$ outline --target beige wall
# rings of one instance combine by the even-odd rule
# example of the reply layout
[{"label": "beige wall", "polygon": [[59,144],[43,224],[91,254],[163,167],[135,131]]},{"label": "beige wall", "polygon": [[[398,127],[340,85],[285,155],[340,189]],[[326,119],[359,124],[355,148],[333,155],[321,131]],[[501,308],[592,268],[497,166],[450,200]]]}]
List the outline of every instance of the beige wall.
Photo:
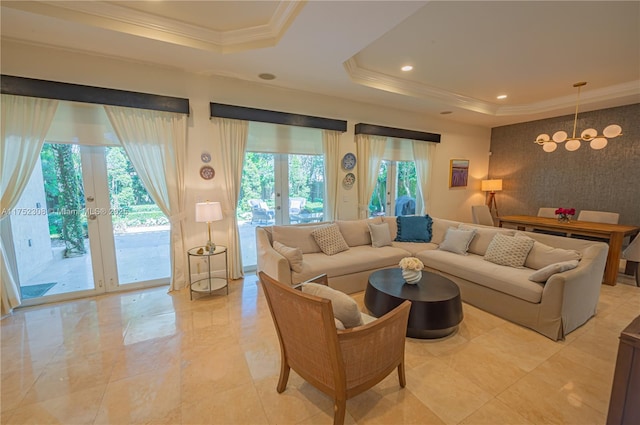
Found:
[{"label": "beige wall", "polygon": [[[426,117],[415,113],[304,92],[282,89],[272,86],[219,77],[207,77],[172,69],[27,45],[2,40],[1,69],[2,74],[187,98],[190,102],[191,113],[188,122],[187,187],[188,245],[197,244],[203,228],[192,220],[195,201],[201,199],[222,199],[215,194],[225,190],[219,158],[217,129],[209,118],[209,102],[216,102],[347,120],[349,129],[342,136],[341,153],[356,152],[353,133],[354,125],[361,122],[442,134],[441,142],[436,150],[431,196],[432,206],[429,213],[434,216],[471,222],[470,205],[484,202],[484,195],[480,190],[480,180],[487,177],[491,129],[454,123],[437,117]],[[468,188],[448,189],[449,159],[470,159],[470,176]],[[341,219],[353,219],[358,215],[354,188],[347,192],[343,188],[339,194]],[[211,181],[202,180],[197,173],[201,165],[200,153],[205,150],[212,154],[212,164],[218,175]],[[227,238],[222,225],[216,225],[215,240],[224,243]]]}]

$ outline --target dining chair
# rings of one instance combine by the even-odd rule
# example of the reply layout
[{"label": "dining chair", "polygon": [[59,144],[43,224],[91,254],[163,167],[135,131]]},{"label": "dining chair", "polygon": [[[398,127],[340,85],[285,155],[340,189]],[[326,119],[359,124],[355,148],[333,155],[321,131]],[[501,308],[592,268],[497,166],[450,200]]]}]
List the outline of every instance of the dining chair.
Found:
[{"label": "dining chair", "polygon": [[542,207],[538,209],[537,217],[555,218],[556,217],[556,213],[555,212],[558,208]]},{"label": "dining chair", "polygon": [[[542,207],[538,209],[537,217],[553,218],[557,217],[556,216],[556,212],[557,208],[546,207]],[[560,232],[547,230],[537,229],[533,229],[533,232],[536,233],[546,234],[558,236],[566,237],[566,232]]]},{"label": "dining chair", "polygon": [[577,220],[612,224],[618,224],[619,220],[619,213],[596,211],[582,210],[579,214]]},{"label": "dining chair", "polygon": [[623,251],[622,256],[627,262],[625,269],[625,274],[633,276],[635,274],[636,286],[640,286],[639,266],[640,260],[640,234],[638,234],[633,240],[627,248]]},{"label": "dining chair", "polygon": [[345,417],[347,400],[369,389],[397,370],[400,387],[405,387],[405,338],[411,302],[405,301],[390,312],[369,323],[344,330],[337,329],[331,300],[302,292],[271,278],[263,272],[259,272],[259,277],[276,330],[280,345],[281,357],[280,374],[276,389],[279,394],[285,391],[291,368],[307,382],[334,400],[334,425],[343,425]]},{"label": "dining chair", "polygon": [[472,219],[474,224],[478,224],[488,226],[495,226],[494,221],[489,208],[487,205],[475,205],[471,207],[472,211]]},{"label": "dining chair", "polygon": [[[618,224],[619,218],[619,213],[607,212],[599,211],[581,210],[578,216],[577,221],[585,221],[601,223],[614,224]],[[570,237],[574,238],[593,241],[599,241],[603,242],[608,243],[608,239],[589,236],[579,235],[573,235]]]}]

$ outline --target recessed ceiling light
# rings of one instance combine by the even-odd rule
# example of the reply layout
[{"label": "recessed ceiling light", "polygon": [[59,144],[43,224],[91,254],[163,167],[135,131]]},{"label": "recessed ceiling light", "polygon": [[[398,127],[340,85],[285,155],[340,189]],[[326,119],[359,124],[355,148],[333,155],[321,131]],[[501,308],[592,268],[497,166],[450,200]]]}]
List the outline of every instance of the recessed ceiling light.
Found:
[{"label": "recessed ceiling light", "polygon": [[452,114],[452,111],[444,111],[440,112],[440,114],[445,115]]},{"label": "recessed ceiling light", "polygon": [[277,77],[273,74],[267,73],[262,73],[258,75],[258,77],[264,80],[273,80]]},{"label": "recessed ceiling light", "polygon": [[414,67],[410,65],[406,65],[402,67],[401,70],[407,72],[407,71],[411,71],[413,68]]},{"label": "recessed ceiling light", "polygon": [[501,94],[503,95],[499,95],[498,94],[497,99],[502,100],[507,98],[507,95],[505,94]]}]

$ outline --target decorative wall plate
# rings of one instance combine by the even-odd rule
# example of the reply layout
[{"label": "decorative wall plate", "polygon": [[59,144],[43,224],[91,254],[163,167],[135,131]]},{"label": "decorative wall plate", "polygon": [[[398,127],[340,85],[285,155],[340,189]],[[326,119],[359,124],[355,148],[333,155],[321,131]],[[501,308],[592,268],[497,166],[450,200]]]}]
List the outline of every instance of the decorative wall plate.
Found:
[{"label": "decorative wall plate", "polygon": [[351,170],[355,167],[356,163],[356,158],[354,154],[352,153],[349,153],[345,154],[342,160],[342,165],[343,169],[347,170]]},{"label": "decorative wall plate", "polygon": [[211,160],[211,155],[207,152],[203,152],[201,155],[201,161],[205,163],[209,163]]},{"label": "decorative wall plate", "polygon": [[206,165],[201,167],[200,171],[200,175],[203,179],[208,180],[212,179],[215,175],[215,170],[210,166]]},{"label": "decorative wall plate", "polygon": [[351,188],[355,182],[355,176],[353,173],[349,173],[347,174],[346,174],[343,180],[343,184],[345,188]]}]

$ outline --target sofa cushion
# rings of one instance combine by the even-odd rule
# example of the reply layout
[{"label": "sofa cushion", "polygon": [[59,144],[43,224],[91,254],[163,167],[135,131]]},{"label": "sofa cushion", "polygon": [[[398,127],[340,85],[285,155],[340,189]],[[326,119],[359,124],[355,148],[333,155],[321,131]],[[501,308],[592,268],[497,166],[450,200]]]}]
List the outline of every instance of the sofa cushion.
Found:
[{"label": "sofa cushion", "polygon": [[290,265],[291,270],[298,272],[302,272],[303,254],[301,249],[284,245],[277,241],[273,241],[273,248],[287,259]]},{"label": "sofa cushion", "polygon": [[433,221],[429,215],[423,216],[400,216],[396,217],[397,227],[397,235],[395,240],[401,242],[430,242],[432,235],[432,223]]},{"label": "sofa cushion", "polygon": [[[528,255],[524,264],[526,267],[537,270],[561,262],[581,259],[582,255],[579,251],[552,247],[537,241],[535,241],[531,250]],[[527,236],[517,232],[516,236],[520,238],[525,238],[532,239]]]},{"label": "sofa cushion", "polygon": [[470,230],[466,230],[450,227],[446,232],[444,239],[437,249],[455,253],[457,254],[466,255],[470,244],[476,232],[475,229]]},{"label": "sofa cushion", "polygon": [[341,233],[337,224],[333,223],[328,225],[322,226],[314,229],[311,233],[316,242],[324,254],[331,255],[350,249]]},{"label": "sofa cushion", "polygon": [[369,230],[371,235],[371,240],[372,246],[377,248],[392,245],[392,240],[390,234],[389,226],[387,222],[378,224],[368,223]]},{"label": "sofa cushion", "polygon": [[432,217],[433,222],[432,225],[432,237],[431,242],[438,244],[442,243],[446,234],[446,231],[451,227],[458,227],[461,223],[461,222]]},{"label": "sofa cushion", "polygon": [[533,239],[516,237],[497,233],[489,245],[484,256],[485,260],[501,265],[519,268],[523,267],[529,252],[533,246]]},{"label": "sofa cushion", "polygon": [[413,256],[417,253],[424,250],[429,250],[438,249],[438,245],[431,242],[427,243],[421,242],[397,242],[393,241],[392,246],[403,249],[403,250],[407,251],[409,256]]},{"label": "sofa cushion", "polygon": [[536,282],[545,283],[552,275],[566,271],[570,270],[577,267],[579,262],[578,260],[571,260],[569,261],[561,262],[549,265],[545,267],[538,270],[529,276],[529,280]]},{"label": "sofa cushion", "polygon": [[336,222],[344,239],[349,247],[364,245],[371,245],[372,241],[368,225],[371,223],[381,223],[382,221],[378,217],[370,219],[352,220],[337,220]]},{"label": "sofa cushion", "polygon": [[284,226],[272,226],[272,235],[273,241],[277,241],[287,246],[300,248],[303,254],[312,253],[318,253],[322,251],[311,234],[313,230],[323,225],[314,225],[310,226],[306,225],[288,225]]},{"label": "sofa cushion", "polygon": [[303,270],[300,273],[292,272],[292,283],[304,281],[321,274],[326,273],[329,278],[354,274],[387,267],[397,267],[398,262],[403,258],[409,255],[407,251],[391,246],[387,246],[379,248],[374,248],[370,246],[356,246],[332,256],[331,257],[322,253],[304,254]]},{"label": "sofa cushion", "polygon": [[494,227],[478,226],[473,226],[465,224],[461,224],[457,227],[464,230],[476,230],[476,233],[469,246],[468,252],[484,256],[489,245],[497,233],[513,236],[515,234],[515,230],[509,229],[503,229]]},{"label": "sofa cushion", "polygon": [[439,272],[451,275],[533,303],[537,303],[541,301],[544,285],[527,280],[533,270],[525,268],[516,268],[499,265],[484,260],[482,256],[470,254],[464,258],[446,251],[436,250],[425,250],[416,255],[425,265],[426,269],[433,268]]},{"label": "sofa cushion", "polygon": [[356,301],[348,295],[342,292],[321,284],[313,283],[306,283],[302,285],[302,292],[330,300],[335,318],[342,322],[345,328],[351,328],[363,324],[362,318]]}]

